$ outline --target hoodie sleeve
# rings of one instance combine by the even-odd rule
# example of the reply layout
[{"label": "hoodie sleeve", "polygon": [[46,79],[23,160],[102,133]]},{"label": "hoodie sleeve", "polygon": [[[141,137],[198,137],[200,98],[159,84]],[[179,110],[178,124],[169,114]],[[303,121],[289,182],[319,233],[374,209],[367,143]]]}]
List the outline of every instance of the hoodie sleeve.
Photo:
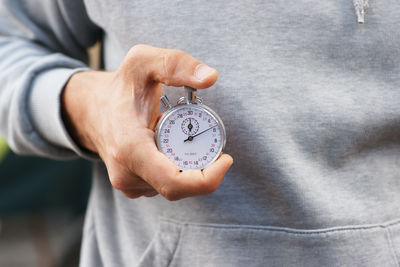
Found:
[{"label": "hoodie sleeve", "polygon": [[2,0],[0,4],[0,135],[6,139],[11,148],[17,153],[43,156],[61,159],[70,158],[78,155],[92,157],[79,149],[72,140],[65,127],[61,117],[60,96],[65,85],[69,79],[75,72],[87,69],[86,63],[87,57],[86,50],[101,37],[101,30],[89,20],[82,0]]}]

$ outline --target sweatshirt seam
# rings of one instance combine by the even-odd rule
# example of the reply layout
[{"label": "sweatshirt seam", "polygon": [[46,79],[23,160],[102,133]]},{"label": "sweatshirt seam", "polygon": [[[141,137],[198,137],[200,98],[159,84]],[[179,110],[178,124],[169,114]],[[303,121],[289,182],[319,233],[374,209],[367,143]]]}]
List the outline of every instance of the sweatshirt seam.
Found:
[{"label": "sweatshirt seam", "polygon": [[205,223],[185,222],[181,222],[163,217],[162,221],[173,223],[179,225],[183,227],[186,226],[204,228],[224,229],[229,230],[237,230],[244,229],[256,231],[282,232],[291,234],[304,235],[314,235],[327,233],[344,232],[342,233],[349,232],[365,230],[371,230],[380,228],[383,229],[387,229],[388,227],[400,224],[400,219],[395,220],[384,223],[378,224],[354,225],[342,226],[326,228],[314,229],[301,229],[285,227],[273,226],[244,225],[236,224],[228,225],[230,224]]},{"label": "sweatshirt seam", "polygon": [[171,257],[167,265],[167,267],[170,267],[174,260],[177,253],[177,251],[179,248],[181,244],[182,238],[181,239],[182,231],[182,227],[177,228],[179,229],[178,234],[177,241],[174,249],[172,253],[171,252]]},{"label": "sweatshirt seam", "polygon": [[387,240],[389,244],[390,249],[396,265],[398,267],[400,266],[399,261],[398,255],[397,254],[395,250],[392,238],[392,234],[389,227],[385,227],[385,229],[387,233]]}]

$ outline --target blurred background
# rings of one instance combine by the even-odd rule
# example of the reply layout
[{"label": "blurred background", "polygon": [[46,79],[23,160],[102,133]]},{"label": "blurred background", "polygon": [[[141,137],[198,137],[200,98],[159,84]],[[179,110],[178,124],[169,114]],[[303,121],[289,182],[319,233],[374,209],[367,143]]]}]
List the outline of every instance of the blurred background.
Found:
[{"label": "blurred background", "polygon": [[81,236],[83,219],[90,187],[90,176],[91,170],[89,162],[79,160],[60,162],[42,158],[17,156],[13,152],[9,151],[4,141],[0,141],[0,266],[45,266],[78,266]]},{"label": "blurred background", "polygon": [[[91,164],[87,161],[80,159],[69,161],[57,161],[35,157],[19,156],[10,151],[5,141],[0,136],[0,267],[11,267],[27,266],[31,267],[78,266],[83,223],[91,182]],[[90,58],[91,68],[98,69],[99,65],[100,44],[96,44],[89,52]]]}]

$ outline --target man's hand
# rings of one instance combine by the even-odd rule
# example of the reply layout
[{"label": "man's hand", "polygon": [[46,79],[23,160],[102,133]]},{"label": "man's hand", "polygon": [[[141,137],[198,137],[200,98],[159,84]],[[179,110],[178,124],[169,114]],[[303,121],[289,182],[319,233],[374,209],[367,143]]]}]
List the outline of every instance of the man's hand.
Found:
[{"label": "man's hand", "polygon": [[211,165],[203,170],[186,170],[179,173],[179,168],[157,149],[154,138],[154,129],[157,121],[160,99],[162,92],[162,84],[179,87],[185,85],[200,89],[210,87],[217,79],[217,72],[189,55],[181,51],[157,48],[144,45],[133,46],[116,72],[104,72],[92,71],[76,73],[69,81],[63,93],[62,102],[64,119],[72,135],[80,145],[87,149],[99,154],[107,167],[109,178],[112,185],[123,192],[127,197],[134,198],[142,196],[152,197],[159,193],[169,200],[177,200],[186,197],[207,194],[216,190],[233,161],[229,155],[224,154]]}]

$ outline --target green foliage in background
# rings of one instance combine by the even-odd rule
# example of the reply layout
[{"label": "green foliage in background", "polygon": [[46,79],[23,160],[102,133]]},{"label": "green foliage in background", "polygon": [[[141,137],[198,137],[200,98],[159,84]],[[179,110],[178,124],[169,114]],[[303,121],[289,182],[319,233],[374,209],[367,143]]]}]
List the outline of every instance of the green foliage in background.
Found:
[{"label": "green foliage in background", "polygon": [[9,149],[5,141],[0,137],[0,163],[3,160]]}]

